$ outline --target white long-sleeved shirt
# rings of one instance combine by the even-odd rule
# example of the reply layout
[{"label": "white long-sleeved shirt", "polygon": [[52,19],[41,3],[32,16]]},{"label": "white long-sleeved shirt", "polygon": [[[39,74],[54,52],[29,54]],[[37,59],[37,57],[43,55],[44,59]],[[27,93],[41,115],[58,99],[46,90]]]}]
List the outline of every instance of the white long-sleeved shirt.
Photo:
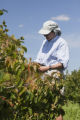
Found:
[{"label": "white long-sleeved shirt", "polygon": [[35,61],[38,63],[45,65],[45,66],[54,65],[58,63],[62,63],[64,67],[64,69],[67,68],[69,59],[69,49],[66,41],[62,38],[58,36],[55,37],[55,38],[49,41],[48,40],[44,40],[41,47],[39,52]]}]

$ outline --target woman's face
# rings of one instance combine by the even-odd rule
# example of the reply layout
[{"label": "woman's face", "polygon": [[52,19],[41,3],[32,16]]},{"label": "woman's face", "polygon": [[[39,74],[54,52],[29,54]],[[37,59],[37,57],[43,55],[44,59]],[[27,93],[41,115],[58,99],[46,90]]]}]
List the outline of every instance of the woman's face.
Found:
[{"label": "woman's face", "polygon": [[55,36],[54,32],[53,32],[48,33],[50,34],[44,35],[48,41],[52,40]]}]

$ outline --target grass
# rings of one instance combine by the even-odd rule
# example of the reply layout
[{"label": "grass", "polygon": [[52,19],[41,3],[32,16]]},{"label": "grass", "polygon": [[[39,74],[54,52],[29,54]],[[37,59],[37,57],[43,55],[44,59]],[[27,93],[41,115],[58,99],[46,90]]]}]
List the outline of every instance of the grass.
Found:
[{"label": "grass", "polygon": [[80,120],[80,105],[78,103],[74,103],[68,102],[67,104],[63,106],[64,111],[65,109],[65,114],[63,118],[65,119],[63,120]]}]

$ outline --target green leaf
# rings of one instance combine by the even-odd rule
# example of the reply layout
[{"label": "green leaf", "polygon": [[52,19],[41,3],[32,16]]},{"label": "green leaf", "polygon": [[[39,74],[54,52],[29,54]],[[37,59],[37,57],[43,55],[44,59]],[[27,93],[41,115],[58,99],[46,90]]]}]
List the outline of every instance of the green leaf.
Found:
[{"label": "green leaf", "polygon": [[40,117],[40,120],[42,118],[43,120],[44,114],[42,112],[39,117]]},{"label": "green leaf", "polygon": [[51,113],[50,116],[50,118],[53,118],[53,113]]},{"label": "green leaf", "polygon": [[5,28],[5,32],[8,32],[10,30],[6,29]]},{"label": "green leaf", "polygon": [[28,110],[30,115],[32,115],[32,110],[29,106]]},{"label": "green leaf", "polygon": [[3,15],[3,11],[1,9],[0,11],[0,15]]},{"label": "green leaf", "polygon": [[36,104],[38,100],[36,96],[34,99],[35,104]]},{"label": "green leaf", "polygon": [[22,37],[20,37],[21,40],[25,40],[24,39],[23,35]]},{"label": "green leaf", "polygon": [[4,20],[3,23],[4,27],[6,24],[6,22]]},{"label": "green leaf", "polygon": [[19,93],[19,96],[21,96],[26,90],[25,86]]},{"label": "green leaf", "polygon": [[26,52],[27,52],[27,48],[24,46],[20,47]]}]

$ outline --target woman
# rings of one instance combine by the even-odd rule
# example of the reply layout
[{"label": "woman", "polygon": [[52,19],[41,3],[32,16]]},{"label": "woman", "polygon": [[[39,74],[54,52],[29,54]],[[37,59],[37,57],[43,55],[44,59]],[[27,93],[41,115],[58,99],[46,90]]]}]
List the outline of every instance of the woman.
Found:
[{"label": "woman", "polygon": [[[61,31],[57,23],[53,21],[49,20],[50,21],[47,21],[43,23],[43,27],[40,29],[39,33],[43,35],[44,35],[45,39],[46,38],[43,42],[38,54],[36,60],[34,61],[40,64],[39,71],[40,69],[40,71],[45,73],[46,74],[51,75],[51,73],[55,71],[62,72],[67,68],[69,60],[69,51],[67,43],[61,36]],[[62,115],[61,115],[57,118],[55,119],[57,120],[63,120]]]}]

